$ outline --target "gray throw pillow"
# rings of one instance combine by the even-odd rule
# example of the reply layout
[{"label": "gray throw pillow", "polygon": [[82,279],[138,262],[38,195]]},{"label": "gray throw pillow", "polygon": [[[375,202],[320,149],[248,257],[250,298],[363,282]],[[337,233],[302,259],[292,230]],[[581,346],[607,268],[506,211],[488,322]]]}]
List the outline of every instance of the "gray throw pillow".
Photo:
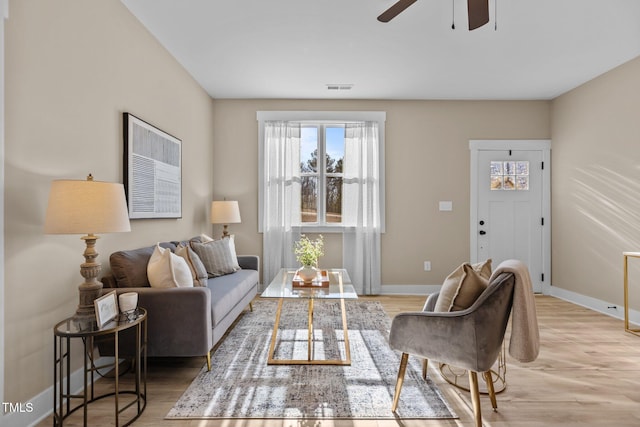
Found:
[{"label": "gray throw pillow", "polygon": [[203,243],[198,242],[191,240],[190,245],[205,266],[207,273],[209,277],[216,277],[235,272],[237,269],[234,264],[228,239],[221,239]]},{"label": "gray throw pillow", "polygon": [[[150,287],[147,274],[147,265],[155,249],[155,245],[153,246],[130,250],[117,251],[110,255],[110,266],[112,274],[116,281],[117,287],[121,288],[128,287]],[[175,250],[175,245],[169,242],[164,242],[159,245],[167,249]]]}]

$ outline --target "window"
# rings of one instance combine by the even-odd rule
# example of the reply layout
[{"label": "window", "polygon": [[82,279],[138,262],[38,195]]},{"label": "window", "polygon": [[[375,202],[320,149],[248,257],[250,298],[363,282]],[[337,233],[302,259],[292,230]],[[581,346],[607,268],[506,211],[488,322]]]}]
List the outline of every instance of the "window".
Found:
[{"label": "window", "polygon": [[529,161],[490,161],[490,187],[492,191],[497,190],[504,190],[508,191],[512,190],[527,191],[529,190]]},{"label": "window", "polygon": [[[289,202],[292,207],[291,218],[281,221],[305,232],[340,232],[346,227],[352,227],[351,220],[356,214],[352,212],[358,204],[353,200],[344,200],[345,194],[350,194],[345,186],[358,180],[346,179],[346,175],[361,167],[362,163],[356,160],[349,163],[349,156],[355,158],[355,152],[350,154],[347,146],[348,134],[354,134],[346,129],[359,123],[372,122],[377,123],[376,135],[379,148],[375,151],[375,163],[379,179],[376,194],[381,206],[378,226],[384,232],[384,122],[387,115],[383,112],[326,112],[264,111],[257,114],[259,123],[259,180],[259,231],[264,232],[265,215],[273,215],[282,205],[274,206],[271,199],[273,192],[270,186],[275,182],[290,188],[293,194],[289,196],[293,201]],[[295,147],[288,153],[275,154],[269,149],[265,149],[269,136],[265,136],[265,124],[274,122],[287,123],[295,130],[278,130],[279,136],[287,133],[288,143]],[[269,156],[275,156],[280,159],[274,163],[296,162],[292,168],[275,177],[268,169],[275,159]]]},{"label": "window", "polygon": [[344,125],[334,124],[305,124],[301,125],[300,150],[301,202],[301,224],[310,225],[342,224],[342,205],[344,172],[343,168],[345,149],[345,132]]}]

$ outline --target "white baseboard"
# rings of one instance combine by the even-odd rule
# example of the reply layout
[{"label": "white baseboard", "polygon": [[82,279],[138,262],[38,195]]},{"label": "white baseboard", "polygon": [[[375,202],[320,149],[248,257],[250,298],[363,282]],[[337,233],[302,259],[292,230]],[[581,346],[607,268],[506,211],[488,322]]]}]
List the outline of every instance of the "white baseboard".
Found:
[{"label": "white baseboard", "polygon": [[[41,393],[25,402],[11,402],[22,407],[22,411],[7,412],[1,419],[3,421],[0,424],[4,427],[14,427],[35,426],[47,417],[52,417],[53,411],[54,384]],[[84,382],[83,367],[71,373],[71,389],[73,394],[79,394],[83,390]],[[106,364],[113,363],[113,357],[102,357],[96,361],[96,365],[101,366]]]},{"label": "white baseboard", "polygon": [[[624,307],[616,304],[607,302],[554,286],[549,286],[549,295],[575,304],[624,321]],[[423,295],[425,296],[431,293],[439,292],[441,285],[409,285],[382,285],[380,295]],[[640,311],[629,309],[629,319],[630,323],[636,326],[640,326]]]},{"label": "white baseboard", "polygon": [[[554,286],[550,286],[550,295],[555,297],[575,304],[592,310],[597,312],[602,313],[621,320],[624,320],[624,306],[611,303],[583,295],[561,288]],[[640,325],[640,311],[629,309],[629,322],[635,325]]]}]

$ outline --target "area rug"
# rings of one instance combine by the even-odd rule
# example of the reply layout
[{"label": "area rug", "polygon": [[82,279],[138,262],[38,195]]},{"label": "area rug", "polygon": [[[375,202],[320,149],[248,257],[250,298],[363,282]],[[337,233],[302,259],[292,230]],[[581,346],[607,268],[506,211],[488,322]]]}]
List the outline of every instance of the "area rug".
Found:
[{"label": "area rug", "polygon": [[[267,356],[277,305],[276,300],[259,300],[254,303],[253,312],[247,312],[242,316],[212,355],[212,368],[210,372],[204,367],[167,415],[168,419],[263,418],[341,418],[364,419],[405,418],[430,419],[458,418],[433,382],[422,379],[420,361],[410,356],[397,414],[391,413],[391,407],[399,364],[400,354],[389,348],[388,341],[390,322],[380,303],[368,301],[346,301],[352,366],[304,365],[267,365]],[[318,359],[344,358],[345,351],[339,303],[335,301],[316,301],[314,309],[314,357]],[[307,301],[285,300],[281,316],[279,337],[274,358],[307,358]]]}]

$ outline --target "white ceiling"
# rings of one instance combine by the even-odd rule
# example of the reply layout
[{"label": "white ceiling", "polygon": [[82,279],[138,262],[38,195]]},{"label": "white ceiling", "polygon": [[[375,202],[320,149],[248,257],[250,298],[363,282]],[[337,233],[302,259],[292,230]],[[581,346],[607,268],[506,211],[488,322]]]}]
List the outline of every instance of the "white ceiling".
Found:
[{"label": "white ceiling", "polygon": [[[121,0],[131,11],[205,89],[213,98],[398,99],[551,99],[619,65],[640,55],[640,0],[497,0],[497,27],[495,31],[495,0],[490,0],[490,23],[472,32],[468,31],[465,0],[420,0],[385,25],[375,18],[396,1],[390,0]],[[326,84],[354,84],[351,90],[329,91]],[[454,5],[456,30],[451,29]]]}]

